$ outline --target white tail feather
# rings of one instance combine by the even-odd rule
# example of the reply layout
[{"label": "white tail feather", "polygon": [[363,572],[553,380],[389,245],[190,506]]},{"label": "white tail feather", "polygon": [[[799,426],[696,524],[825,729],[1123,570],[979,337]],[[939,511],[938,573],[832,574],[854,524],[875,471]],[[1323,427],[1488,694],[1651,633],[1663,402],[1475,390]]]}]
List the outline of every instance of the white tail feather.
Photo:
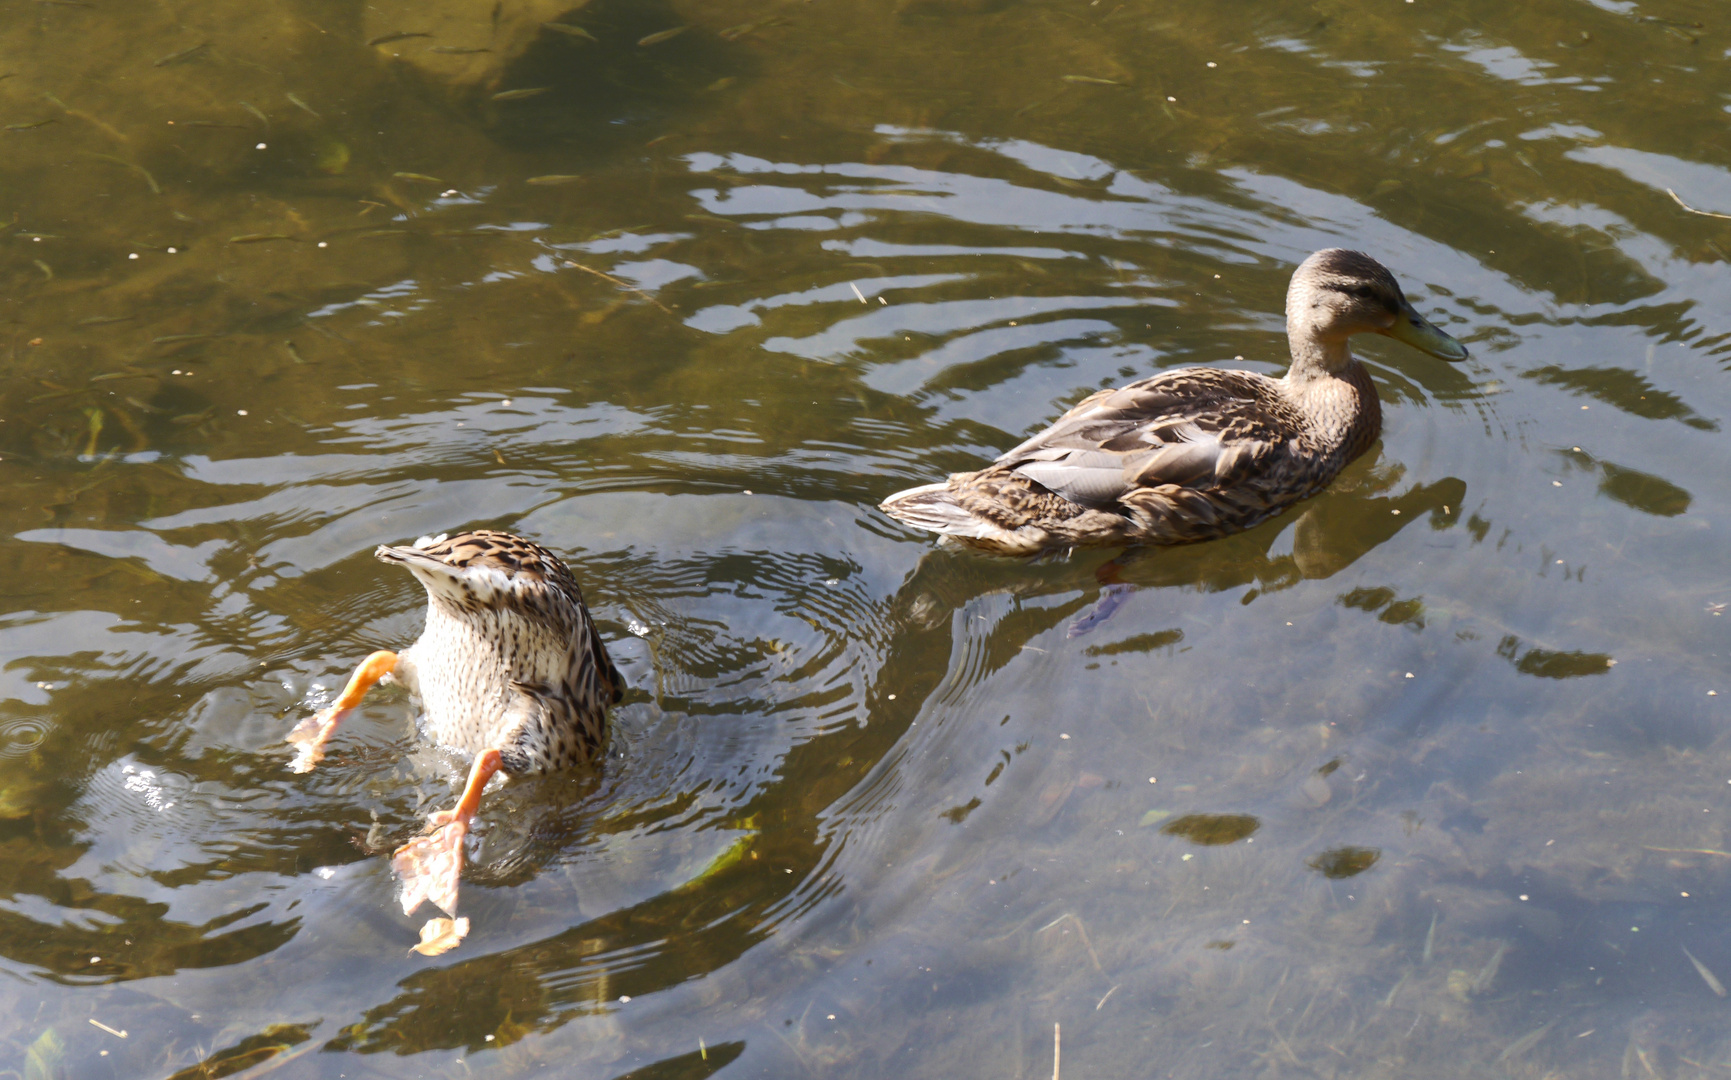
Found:
[{"label": "white tail feather", "polygon": [[955,503],[947,483],[934,483],[908,489],[891,495],[880,504],[880,509],[904,524],[948,535],[982,538],[1002,532],[999,527],[979,518]]}]

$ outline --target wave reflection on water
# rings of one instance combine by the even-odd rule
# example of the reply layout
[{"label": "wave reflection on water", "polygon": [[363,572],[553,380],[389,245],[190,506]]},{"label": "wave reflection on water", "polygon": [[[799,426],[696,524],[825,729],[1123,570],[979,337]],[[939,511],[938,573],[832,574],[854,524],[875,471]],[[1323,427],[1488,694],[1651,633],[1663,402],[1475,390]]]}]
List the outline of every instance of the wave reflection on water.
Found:
[{"label": "wave reflection on water", "polygon": [[[83,389],[20,407],[55,492],[13,478],[8,501],[43,511],[2,541],[15,581],[0,636],[0,865],[0,957],[42,1003],[19,1045],[98,1017],[139,1041],[66,1044],[53,1068],[168,1073],[222,1048],[321,1075],[346,1069],[702,1075],[717,1069],[891,1075],[1042,1074],[1056,1019],[1082,1072],[1233,1075],[1337,1042],[1435,1070],[1460,1063],[1463,1045],[1564,1065],[1711,1051],[1681,946],[1720,972],[1715,818],[1724,765],[1711,605],[1726,592],[1709,537],[1722,529],[1723,265],[1700,263],[1641,201],[1671,183],[1719,184],[1724,170],[1538,122],[1502,133],[1540,165],[1627,186],[1605,197],[1509,198],[1524,241],[1246,164],[1128,167],[1101,155],[905,122],[855,130],[826,153],[744,136],[652,155],[661,187],[593,198],[605,229],[565,220],[561,194],[501,184],[431,200],[396,223],[417,244],[460,229],[469,248],[349,258],[356,281],[312,288],[286,268],[297,355],[267,394],[187,381],[188,353],[160,359],[120,406]],[[1098,624],[1102,553],[1027,566],[933,550],[870,509],[886,493],[991,456],[1093,389],[1187,362],[1283,367],[1281,299],[1292,264],[1334,243],[1375,251],[1427,314],[1475,350],[1459,369],[1375,340],[1363,348],[1388,411],[1383,443],[1312,502],[1239,538],[1121,559],[1131,599]],[[457,953],[414,959],[383,856],[451,793],[462,764],[418,742],[406,698],[377,694],[310,778],[287,775],[281,737],[369,649],[408,642],[419,629],[420,590],[368,558],[373,545],[469,524],[508,526],[569,557],[630,687],[605,769],[513,784],[488,797],[464,899],[475,929]],[[1519,87],[1575,86],[1517,53],[1465,39],[1449,58]],[[232,316],[195,365],[220,371],[270,335]],[[1617,1037],[1570,1053],[1524,1037],[1564,1016]],[[83,408],[134,409],[142,448],[92,430]],[[1257,823],[1220,844],[1165,825],[1192,820]]]}]

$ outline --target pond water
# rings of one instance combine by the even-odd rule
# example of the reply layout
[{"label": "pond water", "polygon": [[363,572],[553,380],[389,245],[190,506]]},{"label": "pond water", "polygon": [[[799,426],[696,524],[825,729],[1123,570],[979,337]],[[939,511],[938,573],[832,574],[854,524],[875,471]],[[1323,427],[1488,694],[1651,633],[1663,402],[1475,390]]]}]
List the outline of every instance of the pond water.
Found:
[{"label": "pond water", "polygon": [[[1181,5],[1142,0],[655,0],[2,2],[0,43],[0,1077],[770,1077],[1723,1076],[1731,1071],[1731,568],[1731,273],[1731,19],[1705,2],[1333,0]],[[1380,338],[1358,342],[1384,400],[1385,436],[1322,495],[1239,537],[1123,557],[1130,597],[1092,631],[1106,551],[1029,564],[940,549],[874,509],[886,494],[987,460],[1095,389],[1188,363],[1282,369],[1284,285],[1306,253],[1335,244],[1370,251],[1473,357],[1454,367]],[[283,738],[368,652],[414,639],[425,596],[373,547],[478,525],[519,531],[569,559],[629,686],[604,768],[511,783],[486,796],[462,898],[474,931],[446,956],[416,956],[384,854],[451,798],[465,765],[420,742],[403,693],[374,693],[313,775],[291,775]]]}]

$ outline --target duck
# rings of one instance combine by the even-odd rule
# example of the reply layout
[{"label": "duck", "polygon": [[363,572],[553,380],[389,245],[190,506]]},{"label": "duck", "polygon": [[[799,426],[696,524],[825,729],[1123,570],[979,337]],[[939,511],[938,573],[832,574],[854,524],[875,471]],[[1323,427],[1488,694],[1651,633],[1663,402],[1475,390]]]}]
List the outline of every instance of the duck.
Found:
[{"label": "duck", "polygon": [[429,900],[449,918],[428,922],[421,935],[452,943],[467,932],[467,920],[456,917],[464,840],[478,812],[483,789],[497,772],[518,778],[593,763],[606,753],[609,708],[621,701],[624,684],[592,620],[575,576],[561,559],[542,545],[503,531],[477,530],[375,549],[378,560],[406,568],[427,591],[426,621],[420,637],[402,652],[374,651],[361,662],[334,703],[297,724],[286,740],[298,748],[290,769],[307,773],[323,759],[325,745],[340,723],[378,682],[399,682],[420,700],[424,731],[434,742],[473,759],[457,805],[431,815],[429,831],[396,849],[391,863],[403,884],[402,902],[406,916]]},{"label": "duck", "polygon": [[1381,434],[1381,408],[1371,376],[1349,348],[1350,337],[1368,332],[1388,336],[1448,362],[1465,361],[1469,350],[1418,313],[1388,269],[1364,252],[1333,247],[1312,253],[1293,271],[1285,306],[1291,363],[1283,377],[1212,367],[1182,367],[1090,395],[1054,422],[981,469],[891,494],[879,508],[899,522],[969,548],[1006,556],[1033,556],[1087,547],[1183,544],[1213,539],[1252,527],[1325,488],[1346,465],[1369,449]]}]

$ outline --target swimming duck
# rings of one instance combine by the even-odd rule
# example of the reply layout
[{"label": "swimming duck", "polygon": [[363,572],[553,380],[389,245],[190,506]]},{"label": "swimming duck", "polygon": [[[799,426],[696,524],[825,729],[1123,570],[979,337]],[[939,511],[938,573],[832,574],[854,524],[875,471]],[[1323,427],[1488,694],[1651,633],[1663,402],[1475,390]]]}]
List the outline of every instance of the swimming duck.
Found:
[{"label": "swimming duck", "polygon": [[1282,379],[1245,371],[1195,367],[1176,369],[1089,396],[1055,422],[982,469],[892,494],[880,508],[903,523],[939,533],[969,547],[1006,555],[1029,555],[1078,547],[1188,543],[1246,530],[1325,487],[1347,463],[1366,451],[1380,435],[1381,410],[1371,377],[1349,350],[1348,339],[1358,333],[1382,333],[1449,362],[1468,358],[1466,347],[1419,316],[1390,272],[1369,255],[1341,248],[1312,253],[1294,272],[1285,301],[1292,364]]},{"label": "swimming duck", "polygon": [[431,815],[432,831],[398,848],[392,863],[403,883],[405,915],[428,899],[455,918],[464,839],[477,812],[483,788],[497,771],[516,776],[552,771],[594,760],[605,751],[608,706],[619,702],[624,684],[591,620],[577,582],[565,564],[545,547],[509,533],[481,530],[448,537],[422,538],[410,546],[379,546],[376,558],[407,568],[426,589],[429,602],[424,630],[415,643],[401,653],[373,652],[360,665],[335,703],[296,726],[287,739],[300,748],[291,768],[309,772],[323,757],[323,746],[343,718],[376,682],[394,679],[421,699],[427,734],[437,743],[474,756],[464,791],[455,808]]}]

